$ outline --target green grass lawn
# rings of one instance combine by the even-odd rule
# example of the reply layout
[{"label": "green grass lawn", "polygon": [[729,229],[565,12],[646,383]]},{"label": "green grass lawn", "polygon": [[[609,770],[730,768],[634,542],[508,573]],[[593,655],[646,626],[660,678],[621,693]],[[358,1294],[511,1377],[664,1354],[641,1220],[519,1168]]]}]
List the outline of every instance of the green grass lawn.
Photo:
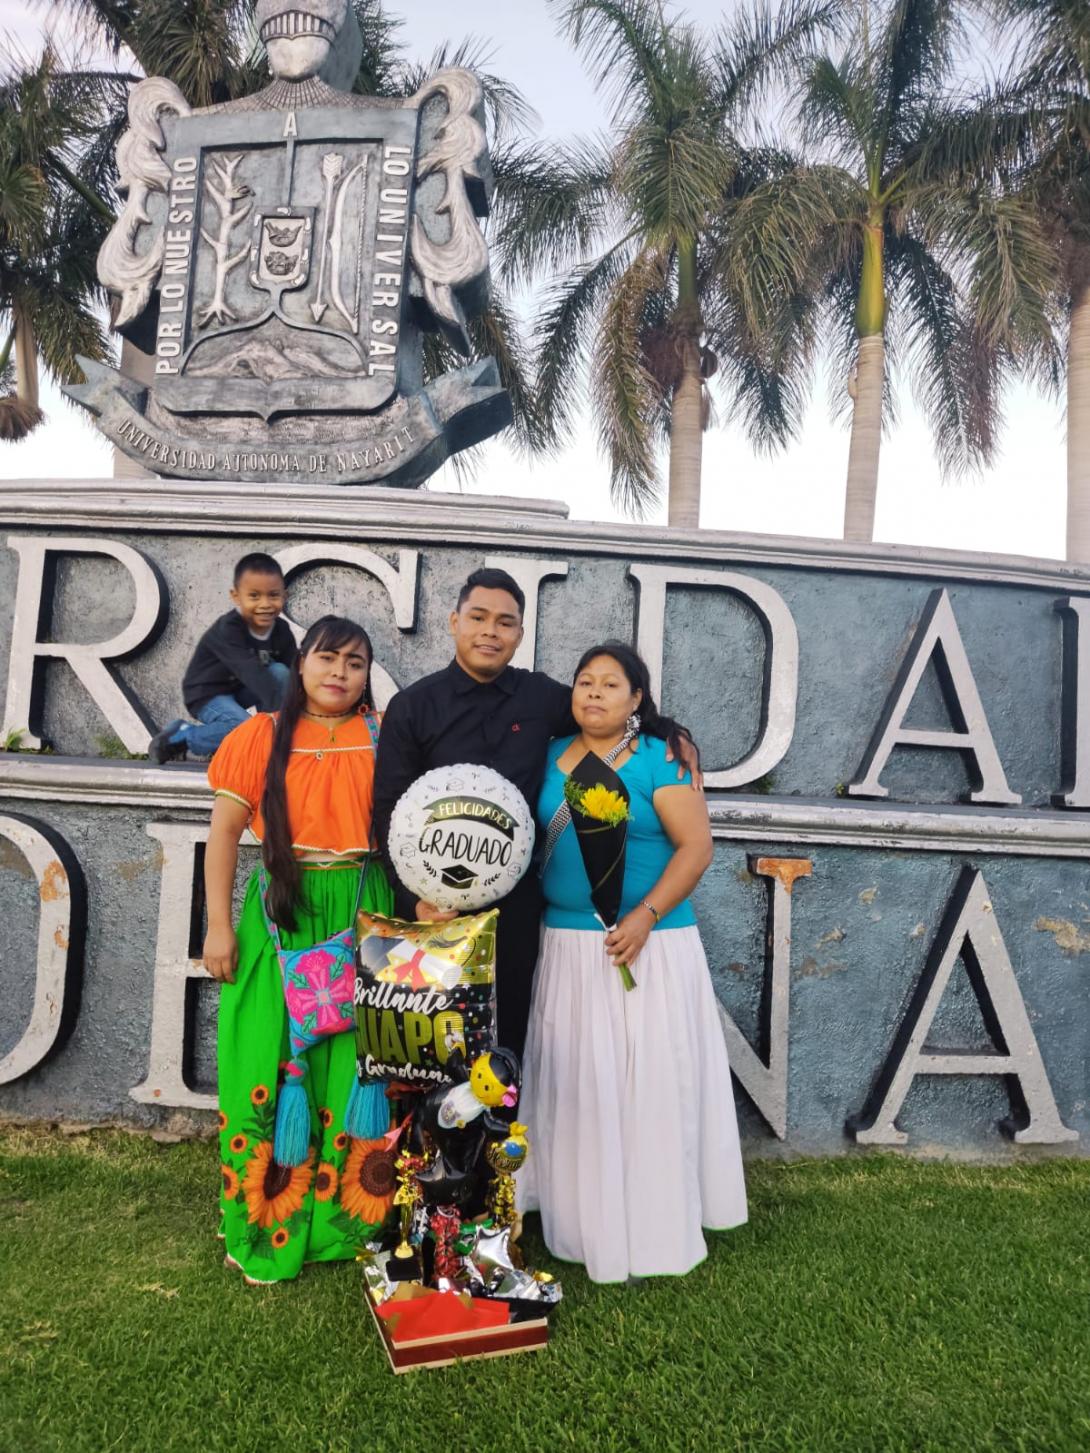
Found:
[{"label": "green grass lawn", "polygon": [[547,1352],[393,1377],[362,1304],[360,1270],[352,1264],[312,1268],[296,1284],[254,1291],[222,1267],[215,1232],[216,1153],[207,1143],[166,1146],[111,1131],[70,1137],[0,1130],[0,1444],[4,1453],[157,1453],[161,1450],[225,1453],[445,1453],[564,1449],[623,1450],[1084,1450],[1090,1448],[1090,1164],[1056,1160],[1017,1168],[971,1168],[878,1157],[749,1166],[751,1224],[712,1238],[709,1260],[684,1280],[595,1289],[576,1268],[552,1265],[531,1229],[526,1246],[536,1263],[562,1274],[565,1292]]}]

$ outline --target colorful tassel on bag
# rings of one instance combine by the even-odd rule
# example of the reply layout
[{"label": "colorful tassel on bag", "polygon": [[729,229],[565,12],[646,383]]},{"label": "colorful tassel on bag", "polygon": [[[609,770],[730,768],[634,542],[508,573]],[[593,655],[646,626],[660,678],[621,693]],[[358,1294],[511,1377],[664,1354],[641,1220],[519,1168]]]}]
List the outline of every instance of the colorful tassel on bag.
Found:
[{"label": "colorful tassel on bag", "polygon": [[389,1129],[390,1113],[389,1103],[385,1094],[385,1082],[372,1080],[364,1084],[358,1078],[353,1084],[346,1107],[344,1127],[349,1136],[356,1139],[376,1139],[385,1135]]},{"label": "colorful tassel on bag", "polygon": [[281,1087],[277,1098],[273,1153],[275,1161],[286,1167],[298,1166],[306,1161],[310,1149],[311,1119],[310,1108],[304,1084],[306,1073],[306,1064],[293,1059],[288,1068],[284,1083]]}]

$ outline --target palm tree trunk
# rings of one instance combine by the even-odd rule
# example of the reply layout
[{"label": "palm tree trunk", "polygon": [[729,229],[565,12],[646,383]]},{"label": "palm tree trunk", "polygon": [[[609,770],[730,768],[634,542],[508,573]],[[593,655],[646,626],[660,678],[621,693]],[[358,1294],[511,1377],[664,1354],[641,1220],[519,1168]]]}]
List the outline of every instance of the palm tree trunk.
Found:
[{"label": "palm tree trunk", "polygon": [[20,402],[29,410],[37,410],[39,406],[39,383],[37,349],[32,321],[26,310],[16,305],[14,310],[16,366],[16,393]]},{"label": "palm tree trunk", "polygon": [[4,348],[0,368],[6,368],[12,345],[15,349],[16,392],[0,397],[0,442],[18,442],[23,439],[42,422],[43,415],[39,406],[39,391],[37,345],[31,316],[17,301],[12,307],[13,327]]},{"label": "palm tree trunk", "polygon": [[694,241],[683,241],[678,247],[678,305],[675,320],[681,353],[681,376],[672,398],[668,500],[668,522],[670,526],[699,529],[703,420],[699,336],[700,331],[696,273],[696,250]]},{"label": "palm tree trunk", "polygon": [[1070,319],[1067,366],[1067,516],[1066,553],[1069,560],[1090,563],[1090,285],[1085,285],[1074,299]]},{"label": "palm tree trunk", "polygon": [[881,437],[884,371],[884,342],[885,302],[883,268],[883,216],[877,209],[872,212],[864,229],[862,266],[856,314],[856,326],[859,342],[854,380],[849,383],[853,406],[844,520],[844,539],[869,542],[873,537]]},{"label": "palm tree trunk", "polygon": [[860,338],[853,390],[853,404],[844,523],[844,539],[869,542],[873,537],[881,437],[884,360],[883,336],[879,334]]}]

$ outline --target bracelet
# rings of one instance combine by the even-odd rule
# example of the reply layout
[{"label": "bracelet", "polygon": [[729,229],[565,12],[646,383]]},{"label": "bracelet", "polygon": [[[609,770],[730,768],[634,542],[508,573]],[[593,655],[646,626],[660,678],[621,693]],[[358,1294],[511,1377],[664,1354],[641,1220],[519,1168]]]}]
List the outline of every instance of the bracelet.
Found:
[{"label": "bracelet", "polygon": [[646,899],[641,901],[641,905],[649,910],[657,923],[661,922],[661,915],[655,907]]}]

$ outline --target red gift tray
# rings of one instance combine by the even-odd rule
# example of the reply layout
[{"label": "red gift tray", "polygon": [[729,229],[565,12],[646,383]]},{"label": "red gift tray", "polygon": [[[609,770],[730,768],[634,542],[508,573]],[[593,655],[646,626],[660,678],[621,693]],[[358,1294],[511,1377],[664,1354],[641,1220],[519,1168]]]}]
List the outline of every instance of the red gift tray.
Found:
[{"label": "red gift tray", "polygon": [[460,1331],[445,1330],[438,1333],[427,1333],[420,1326],[400,1335],[380,1314],[370,1295],[364,1295],[386,1351],[392,1370],[399,1374],[419,1368],[448,1366],[457,1361],[502,1356],[539,1350],[548,1344],[548,1321],[544,1316],[487,1327],[475,1327]]}]

